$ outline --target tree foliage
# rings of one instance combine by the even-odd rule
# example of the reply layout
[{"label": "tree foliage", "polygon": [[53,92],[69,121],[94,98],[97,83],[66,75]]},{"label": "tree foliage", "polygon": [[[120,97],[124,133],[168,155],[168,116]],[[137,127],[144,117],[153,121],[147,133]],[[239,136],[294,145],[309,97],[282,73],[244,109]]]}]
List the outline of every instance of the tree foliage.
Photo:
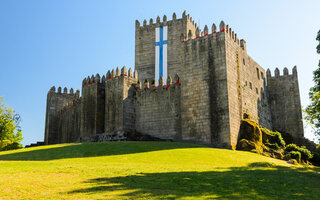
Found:
[{"label": "tree foliage", "polygon": [[[309,96],[311,103],[311,104],[307,106],[305,110],[306,114],[307,114],[305,118],[315,129],[315,133],[319,138],[320,136],[320,59],[319,61],[318,67],[313,73],[313,80],[315,84],[315,86],[310,88]],[[317,46],[317,53],[320,54],[320,29],[319,31],[316,38],[316,39],[319,43]]]},{"label": "tree foliage", "polygon": [[20,143],[23,139],[21,131],[19,124],[21,120],[20,116],[14,112],[12,108],[10,108],[3,102],[3,98],[1,96],[0,98],[0,151],[3,150],[7,150],[14,149],[22,147]]}]

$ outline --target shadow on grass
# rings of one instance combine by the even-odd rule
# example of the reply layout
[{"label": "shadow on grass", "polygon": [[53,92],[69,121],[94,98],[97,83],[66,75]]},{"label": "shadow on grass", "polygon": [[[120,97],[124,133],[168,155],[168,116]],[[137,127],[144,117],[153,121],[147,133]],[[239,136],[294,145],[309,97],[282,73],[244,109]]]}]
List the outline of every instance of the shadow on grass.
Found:
[{"label": "shadow on grass", "polygon": [[107,142],[103,143],[82,143],[71,145],[59,147],[49,147],[45,149],[33,149],[35,150],[26,149],[26,151],[18,152],[13,151],[6,154],[0,155],[0,160],[20,160],[39,161],[43,161],[59,159],[70,158],[92,157],[103,156],[118,155],[139,153],[146,152],[164,150],[186,148],[194,148],[205,147],[198,145],[184,143],[166,142]]},{"label": "shadow on grass", "polygon": [[68,194],[81,193],[89,194],[105,193],[107,198],[110,191],[114,191],[121,192],[123,190],[122,194],[117,198],[132,198],[163,199],[191,198],[200,199],[244,199],[318,199],[320,195],[320,175],[313,171],[308,171],[304,169],[295,169],[287,167],[272,166],[270,163],[254,163],[246,167],[234,168],[227,168],[223,170],[202,172],[197,172],[193,171],[185,172],[151,173],[143,173],[135,175],[119,177],[91,179],[86,182],[89,188],[71,191]]}]

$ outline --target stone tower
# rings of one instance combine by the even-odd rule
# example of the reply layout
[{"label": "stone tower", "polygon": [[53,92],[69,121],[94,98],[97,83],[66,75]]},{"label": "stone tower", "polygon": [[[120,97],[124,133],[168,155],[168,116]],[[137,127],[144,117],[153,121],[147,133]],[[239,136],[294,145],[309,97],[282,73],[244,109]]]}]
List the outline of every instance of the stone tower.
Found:
[{"label": "stone tower", "polygon": [[134,86],[137,82],[137,72],[135,72],[133,76],[132,70],[127,71],[127,68],[124,66],[121,70],[121,73],[118,67],[116,70],[108,71],[107,76],[105,94],[105,132],[110,133],[115,133],[119,132],[123,133],[132,132],[135,130],[135,102],[133,97],[135,94]]},{"label": "stone tower", "polygon": [[274,129],[282,133],[288,133],[294,138],[300,138],[304,136],[301,107],[298,80],[297,73],[297,69],[295,66],[292,70],[292,74],[289,74],[288,69],[284,67],[283,74],[284,75],[280,75],[280,71],[277,67],[274,73],[274,76],[271,76],[270,70],[267,71],[267,77],[269,97],[269,103],[271,111],[272,123]]},{"label": "stone tower", "polygon": [[67,88],[64,88],[63,94],[61,90],[61,86],[56,93],[54,85],[49,91],[47,95],[46,119],[45,126],[45,143],[48,144],[54,144],[61,143],[61,133],[59,130],[59,118],[64,107],[76,100],[79,99],[79,91],[75,94],[73,93],[73,89],[70,89],[70,93],[68,93]]},{"label": "stone tower", "polygon": [[96,76],[92,75],[91,78],[89,77],[83,80],[82,88],[81,111],[82,115],[81,116],[80,134],[81,138],[89,137],[93,134],[101,133],[104,132],[104,117],[105,97],[104,92],[105,94],[105,79],[103,76],[102,81],[99,74],[96,74]]},{"label": "stone tower", "polygon": [[139,74],[139,80],[149,79],[150,82],[154,78],[155,72],[155,36],[156,38],[155,28],[159,27],[163,27],[167,26],[168,32],[167,38],[168,38],[167,44],[168,48],[167,51],[167,55],[168,74],[180,74],[182,69],[181,62],[183,59],[183,50],[181,47],[181,41],[185,40],[189,33],[189,38],[192,39],[196,37],[195,34],[196,29],[199,29],[190,16],[185,12],[182,14],[182,18],[177,18],[175,12],[172,16],[172,20],[168,21],[166,15],[163,16],[163,20],[161,21],[159,15],[156,20],[150,19],[148,25],[146,19],[141,26],[139,21],[136,21],[135,38],[135,67]]}]

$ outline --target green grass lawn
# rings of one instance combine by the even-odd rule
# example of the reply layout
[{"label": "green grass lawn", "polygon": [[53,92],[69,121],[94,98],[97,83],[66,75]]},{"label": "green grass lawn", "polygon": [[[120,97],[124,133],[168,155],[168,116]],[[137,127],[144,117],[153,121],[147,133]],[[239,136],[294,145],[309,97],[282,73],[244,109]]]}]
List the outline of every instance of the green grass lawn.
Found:
[{"label": "green grass lawn", "polygon": [[262,156],[254,153],[211,148],[203,146],[183,143],[153,142],[112,142],[108,143],[91,143],[52,145],[4,152],[0,152],[0,199],[255,199],[320,199],[320,168],[307,168],[299,166],[290,165],[283,161]]}]

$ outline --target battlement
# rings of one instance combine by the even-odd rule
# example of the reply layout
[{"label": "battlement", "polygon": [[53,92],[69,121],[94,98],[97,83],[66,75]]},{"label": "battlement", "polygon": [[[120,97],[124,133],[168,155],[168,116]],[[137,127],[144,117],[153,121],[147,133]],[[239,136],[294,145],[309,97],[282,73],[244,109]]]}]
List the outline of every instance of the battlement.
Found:
[{"label": "battlement", "polygon": [[289,74],[288,68],[286,66],[283,70],[283,74],[281,76],[280,71],[277,67],[274,71],[274,76],[271,75],[271,73],[270,69],[267,69],[266,75],[267,73],[267,78],[278,78],[291,76],[293,77],[297,77],[297,68],[295,65],[292,69],[292,74]]},{"label": "battlement", "polygon": [[152,90],[158,89],[162,89],[166,88],[166,90],[168,90],[170,86],[180,86],[180,79],[177,73],[174,78],[174,81],[171,76],[170,74],[167,79],[167,83],[165,85],[163,77],[160,77],[157,86],[157,82],[154,78],[152,81],[150,86],[149,81],[150,80],[146,79],[144,80],[143,83],[143,85],[139,79],[135,87],[137,89],[144,91],[148,89],[154,89]]},{"label": "battlement", "polygon": [[187,38],[185,35],[181,35],[180,40],[181,38],[181,43],[183,43],[187,41],[189,41],[193,39],[203,38],[203,37],[215,34],[226,31],[224,22],[222,21],[221,20],[220,26],[220,30],[218,31],[216,26],[213,22],[211,29],[211,33],[209,33],[209,30],[207,25],[204,26],[204,30],[202,31],[198,28],[200,27],[196,27],[195,36],[194,38],[191,30],[188,31],[188,33]]},{"label": "battlement", "polygon": [[226,30],[226,34],[227,32],[230,39],[231,39],[240,46],[243,47],[245,46],[241,45],[241,41],[245,41],[242,39],[243,40],[239,40],[236,33],[234,33],[234,30],[233,32],[231,27],[228,26],[230,25],[226,25],[225,30]]},{"label": "battlement", "polygon": [[92,84],[99,84],[104,83],[105,79],[105,77],[104,75],[101,79],[100,76],[97,72],[96,76],[92,75],[90,79],[90,76],[89,76],[82,81],[82,87],[88,86]]},{"label": "battlement", "polygon": [[192,18],[189,14],[186,14],[186,11],[184,11],[181,18],[177,18],[175,11],[172,15],[172,19],[170,20],[168,20],[166,15],[162,16],[162,22],[161,19],[158,15],[155,21],[151,17],[149,20],[149,24],[145,18],[141,24],[137,19],[136,22],[136,29],[141,28],[146,28],[158,26],[163,26],[169,24],[167,23],[172,23],[176,21],[179,21],[184,20],[192,24],[195,28],[199,28]]},{"label": "battlement", "polygon": [[127,70],[126,66],[124,66],[121,68],[121,72],[117,66],[116,71],[115,69],[109,70],[108,71],[106,75],[106,81],[110,80],[111,79],[116,79],[120,77],[126,77],[131,78],[138,79],[138,73],[135,69],[134,73],[132,73],[132,69],[130,67],[128,71]]},{"label": "battlement", "polygon": [[57,94],[63,95],[67,95],[74,96],[78,98],[80,97],[80,92],[79,88],[74,94],[74,89],[72,88],[71,87],[68,93],[68,89],[66,87],[63,89],[63,93],[62,90],[61,86],[60,88],[59,86],[57,91],[56,92],[56,87],[54,86],[52,86],[48,92],[48,95]]},{"label": "battlement", "polygon": [[217,28],[214,22],[211,27],[211,31],[210,33],[207,25],[204,26],[204,30],[202,31],[197,27],[195,32],[195,36],[194,38],[190,29],[186,38],[183,34],[180,38],[182,44],[191,40],[200,40],[207,37],[208,36],[212,36],[223,33],[226,33],[227,36],[244,50],[246,49],[246,41],[243,39],[239,40],[236,33],[235,34],[229,26],[230,25],[226,25],[224,21],[221,21],[219,25],[219,31]]},{"label": "battlement", "polygon": [[120,77],[127,77],[131,78],[138,79],[138,72],[136,71],[135,70],[133,74],[131,67],[127,72],[127,68],[124,66],[123,66],[120,73],[119,67],[115,68],[117,69],[108,70],[108,71],[105,76],[104,74],[101,78],[98,72],[95,76],[93,74],[91,77],[89,76],[82,81],[82,87],[85,87],[94,84],[102,84],[109,80],[114,79],[116,79]]}]

